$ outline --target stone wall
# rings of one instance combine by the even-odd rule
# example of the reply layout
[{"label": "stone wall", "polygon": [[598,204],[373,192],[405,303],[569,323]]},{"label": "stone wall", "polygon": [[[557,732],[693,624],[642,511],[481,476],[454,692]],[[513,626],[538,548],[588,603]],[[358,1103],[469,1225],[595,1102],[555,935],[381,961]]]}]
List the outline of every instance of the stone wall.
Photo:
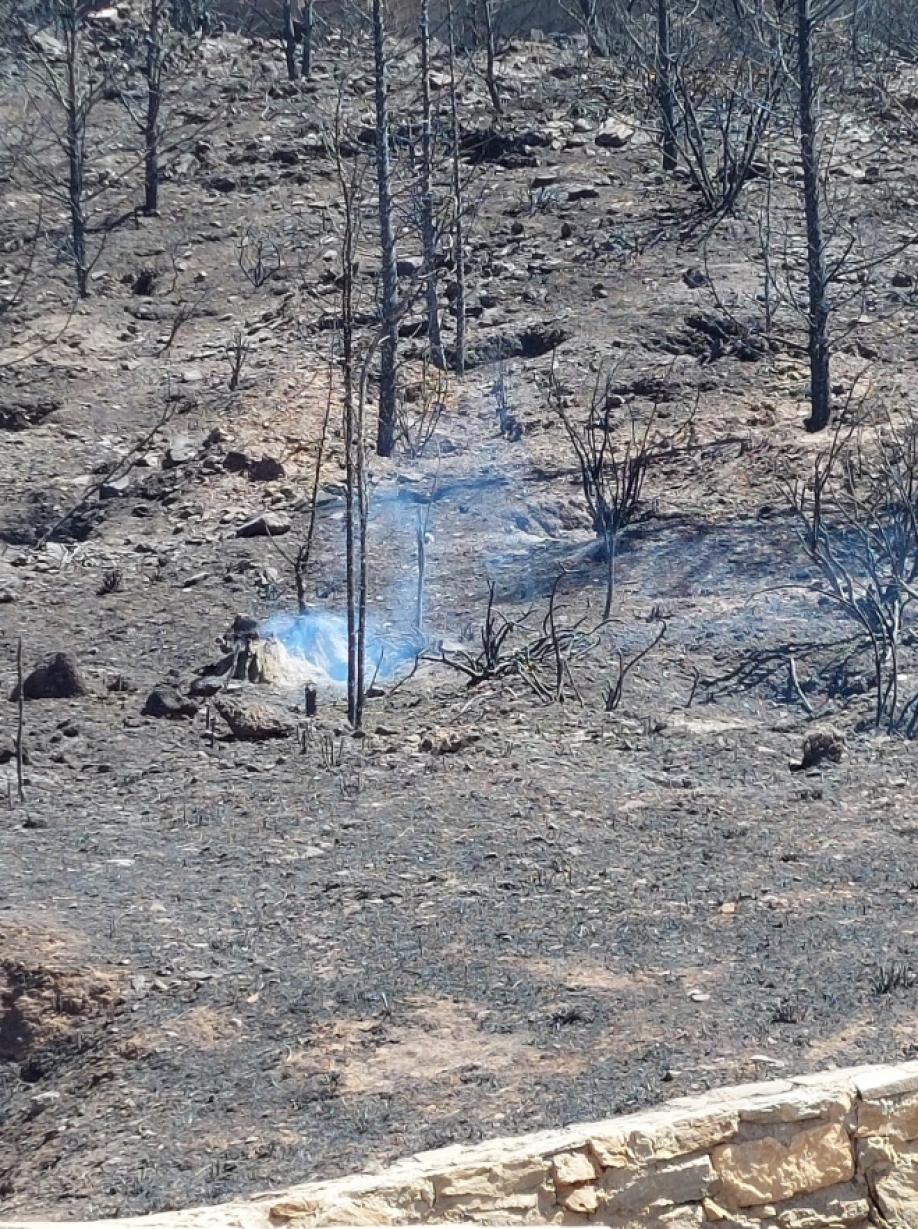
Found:
[{"label": "stone wall", "polygon": [[864,1067],[716,1090],[698,1097],[677,1099],[643,1113],[466,1147],[453,1147],[416,1155],[378,1173],[309,1184],[235,1204],[104,1224],[149,1229],[256,1229],[415,1223],[604,1225],[616,1229],[693,1229],[710,1224],[718,1229],[851,1229],[869,1225],[900,1229],[918,1229],[918,1061],[897,1066]]}]

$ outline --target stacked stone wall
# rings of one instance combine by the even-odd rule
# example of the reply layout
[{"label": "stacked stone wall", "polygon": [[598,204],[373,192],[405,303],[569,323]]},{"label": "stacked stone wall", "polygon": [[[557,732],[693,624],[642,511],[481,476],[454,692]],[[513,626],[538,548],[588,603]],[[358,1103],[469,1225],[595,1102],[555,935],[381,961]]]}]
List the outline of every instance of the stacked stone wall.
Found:
[{"label": "stacked stone wall", "polygon": [[254,1229],[433,1223],[599,1225],[615,1229],[852,1229],[870,1225],[893,1229],[918,1229],[918,1061],[897,1066],[864,1067],[715,1090],[698,1097],[677,1099],[646,1112],[467,1147],[456,1146],[410,1157],[379,1173],[308,1184],[234,1204],[104,1224],[142,1229]]}]

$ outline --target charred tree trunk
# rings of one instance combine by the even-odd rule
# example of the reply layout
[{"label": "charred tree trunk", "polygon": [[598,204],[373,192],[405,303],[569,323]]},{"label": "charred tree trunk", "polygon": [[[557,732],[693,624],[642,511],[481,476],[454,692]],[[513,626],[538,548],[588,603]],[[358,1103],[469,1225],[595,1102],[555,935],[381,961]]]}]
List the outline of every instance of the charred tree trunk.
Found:
[{"label": "charred tree trunk", "polygon": [[672,51],[670,0],[657,0],[657,93],[661,122],[662,164],[663,170],[668,173],[676,170],[678,158],[675,117],[676,109],[674,87],[675,66]]},{"label": "charred tree trunk", "polygon": [[159,185],[160,113],[162,101],[163,53],[162,0],[150,0],[150,16],[148,29],[146,71],[147,79],[147,103],[144,124],[144,212],[149,216],[157,214],[159,207]]},{"label": "charred tree trunk", "polygon": [[310,80],[312,75],[313,44],[315,25],[315,11],[314,0],[304,0],[302,15],[302,36],[301,75],[304,80]]},{"label": "charred tree trunk", "polygon": [[493,0],[480,0],[483,20],[486,61],[485,74],[485,81],[495,115],[499,117],[502,113],[502,106],[496,74],[496,34],[494,20]]},{"label": "charred tree trunk", "polygon": [[608,37],[598,19],[596,9],[596,0],[579,0],[579,5],[582,27],[586,36],[591,53],[599,58],[608,58],[611,53]]},{"label": "charred tree trunk", "polygon": [[434,365],[443,367],[443,355],[439,315],[437,263],[437,236],[434,212],[433,175],[433,147],[430,72],[429,0],[421,0],[420,21],[422,96],[422,220],[426,291],[428,338]]},{"label": "charred tree trunk", "polygon": [[75,0],[71,0],[62,9],[61,17],[63,42],[65,50],[65,95],[66,127],[65,144],[68,167],[68,202],[71,225],[71,244],[78,291],[81,299],[89,296],[89,269],[86,252],[87,221],[84,208],[86,146],[86,131],[88,100],[81,77],[81,39],[80,18]]},{"label": "charred tree trunk", "polygon": [[378,209],[380,232],[383,335],[380,348],[380,381],[377,435],[377,451],[380,456],[389,457],[394,449],[396,425],[397,317],[398,306],[397,257],[393,222],[385,44],[385,25],[382,0],[372,0],[375,79],[376,153]]},{"label": "charred tree trunk", "polygon": [[463,188],[461,174],[460,147],[460,129],[458,111],[454,18],[452,0],[448,0],[448,41],[450,84],[450,110],[453,217],[453,244],[455,283],[456,291],[453,302],[456,319],[456,338],[454,364],[456,373],[460,376],[464,375],[466,358],[466,309]]},{"label": "charred tree trunk", "polygon": [[820,177],[817,144],[817,91],[812,51],[813,19],[810,0],[797,0],[796,13],[800,119],[800,146],[807,242],[808,294],[808,341],[811,393],[811,413],[805,424],[808,432],[819,432],[828,426],[831,416],[830,356],[828,333],[829,310],[825,253],[820,203]]},{"label": "charred tree trunk", "polygon": [[291,0],[284,0],[283,13],[283,42],[287,73],[289,81],[295,81],[297,77],[297,39],[295,27],[294,16]]},{"label": "charred tree trunk", "polygon": [[355,395],[353,285],[354,256],[356,243],[355,203],[351,187],[342,178],[345,208],[345,223],[342,247],[342,331],[343,428],[345,451],[345,496],[346,606],[348,648],[347,671],[347,697],[348,719],[353,729],[360,729],[363,709],[364,641],[361,614],[366,599],[361,600],[361,592],[365,592],[365,528],[362,524],[365,495],[361,489],[363,478],[362,454],[363,436],[358,400]]}]

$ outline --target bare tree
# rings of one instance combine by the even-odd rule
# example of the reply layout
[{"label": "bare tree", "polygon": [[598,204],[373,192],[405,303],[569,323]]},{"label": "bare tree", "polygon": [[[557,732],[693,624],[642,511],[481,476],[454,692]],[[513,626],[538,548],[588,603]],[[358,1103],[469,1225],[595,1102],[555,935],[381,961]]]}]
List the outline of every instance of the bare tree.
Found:
[{"label": "bare tree", "polygon": [[464,191],[460,156],[461,148],[461,134],[458,107],[456,61],[456,45],[453,0],[447,0],[448,55],[450,87],[450,154],[452,186],[452,219],[455,292],[453,307],[456,320],[456,334],[454,360],[455,371],[460,377],[465,373],[466,353],[465,229],[465,214]]},{"label": "bare tree", "polygon": [[614,598],[618,547],[622,535],[635,518],[642,496],[647,470],[660,445],[655,428],[655,415],[651,414],[642,428],[632,419],[629,435],[622,444],[616,444],[615,437],[617,425],[615,411],[618,401],[613,392],[611,378],[596,387],[585,423],[577,423],[569,415],[553,368],[550,374],[549,394],[553,407],[561,420],[578,462],[583,493],[595,532],[602,542],[606,568],[606,593],[603,620],[609,619]]},{"label": "bare tree", "polygon": [[662,167],[664,171],[670,173],[677,168],[677,153],[675,117],[676,111],[674,88],[675,63],[672,50],[670,0],[656,0],[656,64],[657,78],[656,91],[661,120]]},{"label": "bare tree", "polygon": [[421,57],[422,123],[421,200],[428,337],[434,364],[443,366],[443,351],[440,328],[437,268],[437,230],[434,207],[433,170],[433,146],[430,55],[429,0],[421,0],[419,24]]},{"label": "bare tree", "polygon": [[808,289],[808,345],[810,372],[810,415],[805,425],[808,431],[817,432],[827,428],[831,417],[831,400],[828,283],[820,200],[821,178],[817,145],[817,88],[813,46],[814,27],[838,6],[838,0],[832,0],[818,8],[811,0],[796,0],[796,26],[801,164],[806,225]]},{"label": "bare tree", "polygon": [[384,333],[380,349],[380,375],[376,449],[380,456],[390,457],[394,446],[397,421],[397,381],[398,305],[397,258],[393,216],[392,183],[387,90],[388,84],[383,0],[374,0],[372,5],[376,135],[376,164],[381,263],[381,311]]},{"label": "bare tree", "polygon": [[144,212],[149,216],[157,214],[159,209],[160,149],[160,114],[162,102],[164,51],[163,43],[164,25],[163,0],[150,0],[147,34],[146,76],[147,95],[144,125]]},{"label": "bare tree", "polygon": [[913,672],[914,661],[904,672],[903,654],[914,646],[914,612],[918,591],[918,423],[911,417],[896,423],[887,411],[872,423],[852,414],[840,418],[827,449],[815,460],[812,481],[787,483],[786,492],[797,519],[799,540],[817,575],[816,586],[857,629],[871,664],[865,683],[855,690],[869,690],[874,696],[874,726],[903,730],[911,739],[918,731],[918,691],[902,698],[901,685]]}]

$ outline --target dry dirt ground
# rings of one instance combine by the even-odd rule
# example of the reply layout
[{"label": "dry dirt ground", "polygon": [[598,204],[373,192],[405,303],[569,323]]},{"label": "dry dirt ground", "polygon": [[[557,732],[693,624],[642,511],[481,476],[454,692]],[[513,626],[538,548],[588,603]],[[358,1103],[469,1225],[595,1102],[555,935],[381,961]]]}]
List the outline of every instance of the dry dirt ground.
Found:
[{"label": "dry dirt ground", "polygon": [[[2,354],[0,664],[5,782],[0,834],[0,1214],[85,1217],[167,1209],[377,1164],[417,1149],[604,1116],[722,1083],[916,1053],[916,988],[877,993],[877,964],[914,959],[918,894],[914,747],[864,728],[869,699],[833,696],[827,680],[848,630],[814,590],[781,494],[781,479],[805,474],[824,441],[805,435],[805,358],[790,342],[747,352],[709,346],[686,319],[724,305],[755,334],[761,267],[754,186],[734,217],[711,229],[684,182],[664,180],[640,130],[623,150],[596,146],[596,130],[629,96],[571,49],[519,43],[503,59],[510,133],[533,127],[551,138],[516,165],[483,164],[472,179],[478,207],[471,240],[472,344],[548,321],[568,335],[553,357],[572,414],[583,416],[598,371],[614,371],[625,415],[672,426],[672,446],[649,471],[640,522],[621,544],[613,619],[574,662],[564,704],[543,701],[522,676],[469,689],[460,675],[433,661],[370,702],[364,740],[346,736],[341,694],[323,687],[316,721],[305,720],[299,688],[251,687],[298,723],[301,737],[250,745],[197,717],[162,721],[140,714],[149,690],[164,681],[185,689],[238,612],[261,618],[296,607],[290,556],[304,534],[325,391],[341,207],[333,162],[310,135],[329,125],[344,49],[327,46],[313,87],[286,88],[276,47],[223,36],[199,47],[195,80],[174,87],[193,137],[163,187],[163,215],[113,230],[95,266],[92,299],[70,311],[66,263],[40,261]],[[474,649],[491,579],[499,609],[538,632],[557,576],[559,622],[598,624],[603,591],[572,455],[546,396],[551,357],[509,360],[502,373],[517,428],[500,431],[493,363],[449,383],[435,441],[421,456],[373,462],[371,605],[381,623],[403,631],[415,583],[416,500],[429,497],[426,619],[430,635]],[[916,326],[909,248],[872,270],[835,363],[840,397],[863,370],[893,406],[915,394]],[[912,131],[867,90],[839,115],[845,139],[833,152],[848,208],[869,223],[918,196]],[[88,696],[25,704],[25,802],[17,801],[11,746],[18,637],[28,669],[50,652],[70,651],[88,678]],[[322,481],[310,594],[320,609],[343,609],[341,438],[334,438]],[[242,276],[236,254],[248,227],[279,248],[283,268],[258,289]],[[843,761],[794,774],[806,734],[832,724],[847,736]],[[99,156],[129,165],[131,132],[114,104],[102,104]],[[659,632],[666,636],[629,676],[617,711],[602,704],[619,650],[627,660]],[[235,527],[263,507],[289,519],[293,530],[279,540],[235,538]],[[280,459],[285,476],[259,483],[224,467],[229,451]],[[27,232],[35,198],[5,184],[5,242]],[[136,447],[144,462],[104,501],[95,489],[107,466]],[[229,393],[227,347],[241,328],[251,349],[238,390]],[[469,77],[462,106],[469,129],[487,123],[484,88]],[[786,684],[791,653],[817,712],[813,722]],[[7,70],[2,105],[14,109],[25,78]],[[371,109],[366,78],[346,98],[357,117]],[[373,295],[368,203],[364,299]],[[794,218],[789,159],[777,183]],[[163,352],[177,312],[196,309]],[[42,538],[89,491],[78,512],[46,542]],[[153,273],[151,295],[131,290],[144,269]],[[687,285],[701,265],[714,285]],[[10,242],[6,277],[22,257]],[[114,568],[121,587],[99,593]]]}]

